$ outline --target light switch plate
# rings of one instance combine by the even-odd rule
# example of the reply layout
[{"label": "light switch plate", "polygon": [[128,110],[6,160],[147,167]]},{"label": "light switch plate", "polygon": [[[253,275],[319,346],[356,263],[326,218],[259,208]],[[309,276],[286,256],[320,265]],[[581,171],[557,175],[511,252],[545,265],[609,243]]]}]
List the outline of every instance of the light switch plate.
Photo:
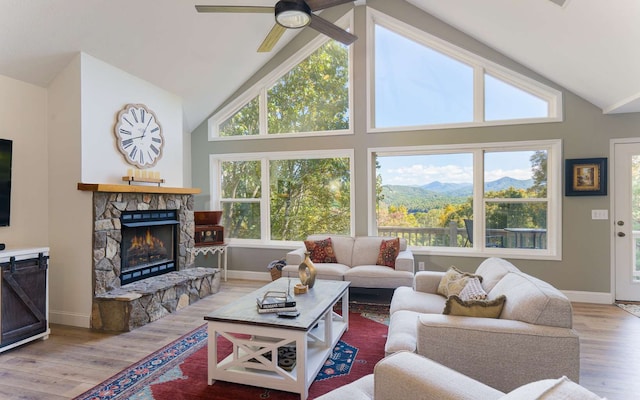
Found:
[{"label": "light switch plate", "polygon": [[424,271],[425,263],[423,262],[419,262],[418,264],[418,268],[420,271]]},{"label": "light switch plate", "polygon": [[607,220],[608,218],[608,210],[604,209],[606,210],[592,210],[592,219],[595,220]]}]

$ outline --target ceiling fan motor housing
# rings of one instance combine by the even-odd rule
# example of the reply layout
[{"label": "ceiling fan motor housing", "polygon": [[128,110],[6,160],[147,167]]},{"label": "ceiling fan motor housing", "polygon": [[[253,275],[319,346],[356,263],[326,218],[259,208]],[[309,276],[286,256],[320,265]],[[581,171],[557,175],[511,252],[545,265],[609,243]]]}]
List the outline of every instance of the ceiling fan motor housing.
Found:
[{"label": "ceiling fan motor housing", "polygon": [[285,0],[282,0],[275,4],[275,19],[278,24],[286,28],[302,28],[308,25],[311,19],[311,10],[304,0],[289,1]]}]

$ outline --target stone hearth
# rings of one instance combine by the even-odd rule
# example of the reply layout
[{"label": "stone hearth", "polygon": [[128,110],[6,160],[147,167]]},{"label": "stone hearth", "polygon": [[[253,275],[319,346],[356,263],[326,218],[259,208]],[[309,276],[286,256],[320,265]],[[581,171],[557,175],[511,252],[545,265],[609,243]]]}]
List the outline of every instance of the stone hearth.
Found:
[{"label": "stone hearth", "polygon": [[[163,317],[217,291],[220,284],[220,274],[217,268],[194,268],[194,231],[193,194],[200,191],[178,188],[172,193],[172,188],[138,187],[122,185],[106,185],[78,184],[78,189],[93,191],[94,220],[93,225],[93,303],[91,319],[91,325],[93,329],[112,331],[128,331]],[[136,210],[177,210],[179,223],[176,261],[178,265],[177,271],[124,285],[120,284],[121,260],[121,242],[122,238],[120,217],[122,212]]]}]

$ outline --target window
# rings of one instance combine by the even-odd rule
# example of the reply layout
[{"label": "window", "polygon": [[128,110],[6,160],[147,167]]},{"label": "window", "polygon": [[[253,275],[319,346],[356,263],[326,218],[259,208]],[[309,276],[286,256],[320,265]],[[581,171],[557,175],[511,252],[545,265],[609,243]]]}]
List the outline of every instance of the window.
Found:
[{"label": "window", "polygon": [[311,234],[321,232],[350,235],[352,231],[352,151],[336,150],[329,152],[285,153],[269,154],[212,156],[213,177],[219,177],[220,187],[214,195],[214,205],[217,201],[223,211],[222,225],[225,229],[225,235],[234,241],[261,243],[273,241],[301,241]]},{"label": "window", "polygon": [[370,155],[374,161],[376,193],[374,212],[375,228],[373,234],[404,237],[414,249],[446,254],[457,253],[489,253],[515,257],[519,256],[553,258],[558,256],[561,224],[551,222],[560,220],[560,203],[561,193],[559,173],[561,162],[560,141],[537,141],[486,145],[472,144],[449,146],[426,146],[418,148],[384,149],[370,149]]},{"label": "window", "polygon": [[374,10],[369,10],[370,17],[369,21],[373,55],[370,59],[372,104],[369,131],[387,131],[400,128],[407,129],[429,129],[433,128],[525,123],[558,121],[562,119],[561,93],[556,90],[455,46]]},{"label": "window", "polygon": [[351,91],[350,48],[323,35],[319,36],[302,50],[209,119],[210,140],[222,138],[244,139],[298,135],[340,134],[351,133]]}]

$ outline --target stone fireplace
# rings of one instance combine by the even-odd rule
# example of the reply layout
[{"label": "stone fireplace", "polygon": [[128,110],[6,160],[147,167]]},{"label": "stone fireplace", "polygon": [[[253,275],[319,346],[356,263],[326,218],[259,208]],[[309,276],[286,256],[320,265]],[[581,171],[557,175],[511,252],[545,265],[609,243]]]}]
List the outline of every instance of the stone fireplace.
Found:
[{"label": "stone fireplace", "polygon": [[217,291],[220,284],[220,274],[218,269],[194,267],[194,230],[193,193],[199,193],[199,189],[170,188],[118,185],[78,184],[78,189],[93,191],[93,301],[91,325],[94,329],[112,331],[127,331],[158,319]]}]

